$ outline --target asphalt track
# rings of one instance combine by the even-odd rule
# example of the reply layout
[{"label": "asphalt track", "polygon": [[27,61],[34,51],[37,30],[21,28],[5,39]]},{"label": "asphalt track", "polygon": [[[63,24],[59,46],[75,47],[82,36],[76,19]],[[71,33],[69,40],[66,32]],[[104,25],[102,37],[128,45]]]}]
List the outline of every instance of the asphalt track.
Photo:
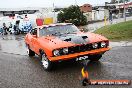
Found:
[{"label": "asphalt track", "polygon": [[[8,35],[10,36],[5,36],[0,38],[0,88],[84,88],[82,87],[80,77],[81,79],[81,70],[83,66],[83,62],[66,62],[56,63],[54,64],[54,68],[52,71],[48,72],[44,71],[39,58],[37,57],[39,56],[32,57],[28,57],[26,54],[25,43],[24,45],[23,35],[15,36]],[[89,61],[87,65],[87,71],[88,69],[90,79],[125,79],[132,80],[132,46],[130,43],[125,45],[119,46],[115,45],[117,44],[112,43],[114,47],[109,51],[104,54],[102,58],[99,62],[91,62]],[[85,87],[88,88],[132,88],[132,85],[89,85]]]}]

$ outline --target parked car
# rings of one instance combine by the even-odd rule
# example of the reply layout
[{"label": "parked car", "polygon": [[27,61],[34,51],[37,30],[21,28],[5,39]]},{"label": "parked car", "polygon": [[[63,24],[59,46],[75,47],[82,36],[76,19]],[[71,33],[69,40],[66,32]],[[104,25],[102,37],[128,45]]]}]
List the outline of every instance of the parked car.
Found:
[{"label": "parked car", "polygon": [[71,60],[71,59],[76,61],[88,59],[92,61],[97,61],[101,58],[104,53],[110,49],[109,46],[109,40],[106,38],[100,35],[88,32],[85,33],[80,31],[79,30],[76,26],[70,23],[60,23],[56,24],[44,25],[43,26],[36,28],[30,31],[25,37],[25,42],[27,46],[27,51],[29,56],[33,56],[36,54],[40,56],[42,64],[45,70],[50,70],[52,67],[53,62],[60,61]]}]

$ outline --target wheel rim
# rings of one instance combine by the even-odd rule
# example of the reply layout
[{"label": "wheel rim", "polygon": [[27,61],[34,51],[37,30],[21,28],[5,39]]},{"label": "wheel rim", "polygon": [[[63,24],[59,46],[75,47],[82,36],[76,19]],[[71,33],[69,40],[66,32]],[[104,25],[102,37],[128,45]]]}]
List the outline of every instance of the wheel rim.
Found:
[{"label": "wheel rim", "polygon": [[49,63],[47,58],[45,54],[43,54],[42,57],[42,61],[41,61],[44,68],[48,68]]}]

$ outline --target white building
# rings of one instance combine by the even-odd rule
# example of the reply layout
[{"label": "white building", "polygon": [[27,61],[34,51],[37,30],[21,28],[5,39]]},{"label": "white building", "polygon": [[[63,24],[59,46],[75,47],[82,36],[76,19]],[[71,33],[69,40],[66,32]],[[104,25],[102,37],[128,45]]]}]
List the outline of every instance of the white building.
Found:
[{"label": "white building", "polygon": [[109,10],[105,9],[104,10],[104,6],[98,6],[97,5],[98,9],[92,10],[92,21],[99,21],[104,20],[105,16],[106,16],[107,19],[109,16]]}]

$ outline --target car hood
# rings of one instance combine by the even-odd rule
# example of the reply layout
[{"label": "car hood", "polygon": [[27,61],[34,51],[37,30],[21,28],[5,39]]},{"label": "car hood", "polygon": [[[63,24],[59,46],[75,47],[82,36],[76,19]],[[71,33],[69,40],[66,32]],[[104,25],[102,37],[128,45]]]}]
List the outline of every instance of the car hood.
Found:
[{"label": "car hood", "polygon": [[93,33],[87,32],[89,33],[80,33],[70,34],[66,34],[59,36],[44,36],[40,38],[40,40],[42,43],[43,45],[44,43],[48,46],[50,46],[50,48],[55,49],[60,48],[73,46],[78,45],[92,43],[101,41],[106,40],[108,40],[106,38],[100,35],[98,35]]}]

